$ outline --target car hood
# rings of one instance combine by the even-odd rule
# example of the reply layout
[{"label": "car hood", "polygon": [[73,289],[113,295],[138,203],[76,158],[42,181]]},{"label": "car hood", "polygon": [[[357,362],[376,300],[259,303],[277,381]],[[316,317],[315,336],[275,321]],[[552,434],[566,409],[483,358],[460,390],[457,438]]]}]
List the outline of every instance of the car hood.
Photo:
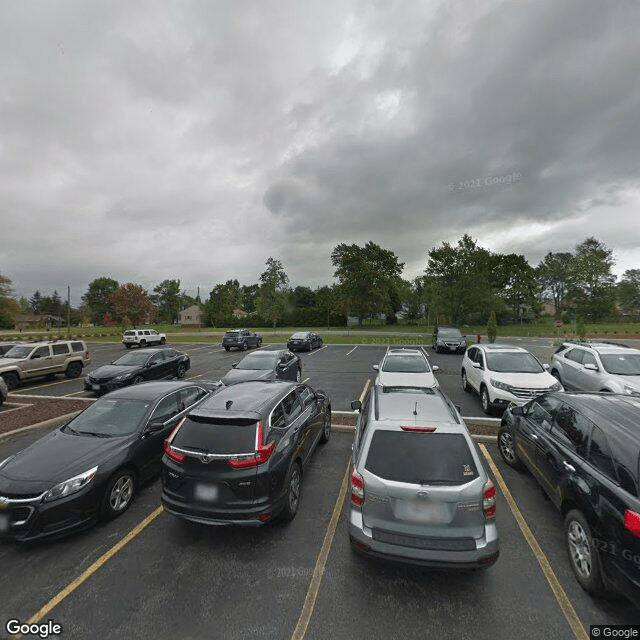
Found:
[{"label": "car hood", "polygon": [[117,365],[111,364],[102,366],[95,370],[90,372],[90,375],[95,378],[105,379],[108,378],[113,378],[121,375],[132,374],[142,369],[142,367],[134,365]]},{"label": "car hood", "polygon": [[48,490],[52,486],[87,470],[105,461],[128,444],[136,435],[108,438],[67,434],[58,429],[45,436],[17,454],[0,470],[0,492],[27,493],[35,493]]},{"label": "car hood", "polygon": [[529,389],[547,388],[558,383],[558,380],[547,371],[536,373],[524,373],[502,372],[497,372],[489,370],[487,374],[489,378],[517,387]]},{"label": "car hood", "polygon": [[401,386],[424,387],[439,387],[439,384],[432,372],[424,373],[413,373],[385,372],[381,371],[378,375],[377,380],[378,384],[385,386]]},{"label": "car hood", "polygon": [[0,367],[11,366],[25,361],[25,358],[8,358],[4,356],[0,358]]},{"label": "car hood", "polygon": [[220,380],[227,386],[246,381],[265,380],[269,380],[275,378],[275,373],[271,370],[244,370],[232,369]]}]

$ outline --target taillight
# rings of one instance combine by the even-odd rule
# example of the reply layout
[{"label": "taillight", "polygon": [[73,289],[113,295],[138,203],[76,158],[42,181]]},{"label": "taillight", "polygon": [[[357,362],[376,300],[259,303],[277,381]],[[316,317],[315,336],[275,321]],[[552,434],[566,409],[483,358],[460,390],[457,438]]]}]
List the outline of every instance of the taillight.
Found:
[{"label": "taillight", "polygon": [[164,442],[163,451],[169,458],[178,463],[182,463],[187,457],[183,454],[179,453],[172,448],[171,443],[175,436],[177,432],[187,417],[183,417],[183,418],[174,429],[168,437]]},{"label": "taillight", "polygon": [[631,510],[627,509],[624,513],[624,527],[632,533],[635,537],[640,537],[640,514]]},{"label": "taillight", "polygon": [[436,427],[430,426],[401,426],[400,428],[404,431],[414,432],[427,433],[431,433],[436,431]]},{"label": "taillight", "polygon": [[262,465],[268,461],[275,447],[275,442],[271,442],[265,445],[263,443],[263,424],[260,420],[258,423],[258,432],[256,452],[255,454],[249,456],[237,458],[231,458],[227,461],[230,466],[235,469],[242,469]]},{"label": "taillight", "polygon": [[483,507],[485,518],[494,518],[496,515],[496,489],[491,480],[488,480],[483,489]]},{"label": "taillight", "polygon": [[365,500],[364,489],[364,482],[362,476],[354,469],[352,473],[351,480],[351,503],[356,506],[362,506]]}]

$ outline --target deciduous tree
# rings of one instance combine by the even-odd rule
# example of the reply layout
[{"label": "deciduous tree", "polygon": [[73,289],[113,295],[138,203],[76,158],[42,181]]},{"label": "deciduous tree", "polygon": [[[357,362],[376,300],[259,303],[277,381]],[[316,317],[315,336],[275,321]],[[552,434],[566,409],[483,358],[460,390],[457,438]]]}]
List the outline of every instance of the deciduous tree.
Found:
[{"label": "deciduous tree", "polygon": [[120,321],[127,317],[130,319],[134,326],[138,326],[146,321],[150,321],[154,320],[157,314],[157,307],[150,299],[147,293],[142,286],[131,283],[127,283],[122,285],[112,294],[111,299],[116,318]]},{"label": "deciduous tree", "polygon": [[87,292],[81,297],[89,313],[91,320],[94,324],[102,324],[105,313],[114,311],[112,303],[112,295],[119,289],[119,283],[114,279],[107,277],[100,277],[95,279],[90,283]]},{"label": "deciduous tree", "polygon": [[558,316],[562,313],[570,281],[570,270],[572,254],[568,252],[559,252],[557,253],[549,252],[536,268],[536,273],[541,289],[541,294],[544,299],[552,298],[555,308],[555,315]]},{"label": "deciduous tree", "polygon": [[281,261],[270,257],[266,261],[266,269],[260,276],[260,282],[259,289],[256,301],[256,309],[259,315],[273,323],[274,328],[281,317],[285,314],[288,298],[288,292],[287,290],[289,279],[285,272]]}]

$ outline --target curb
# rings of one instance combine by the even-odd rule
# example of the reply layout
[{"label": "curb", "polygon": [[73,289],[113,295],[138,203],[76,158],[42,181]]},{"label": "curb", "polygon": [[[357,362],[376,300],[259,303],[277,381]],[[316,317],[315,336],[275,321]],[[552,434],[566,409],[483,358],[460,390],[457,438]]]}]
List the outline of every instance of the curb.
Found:
[{"label": "curb", "polygon": [[78,415],[82,411],[77,411],[60,416],[32,425],[13,430],[2,434],[0,434],[0,442],[11,437],[22,433],[59,426]]}]

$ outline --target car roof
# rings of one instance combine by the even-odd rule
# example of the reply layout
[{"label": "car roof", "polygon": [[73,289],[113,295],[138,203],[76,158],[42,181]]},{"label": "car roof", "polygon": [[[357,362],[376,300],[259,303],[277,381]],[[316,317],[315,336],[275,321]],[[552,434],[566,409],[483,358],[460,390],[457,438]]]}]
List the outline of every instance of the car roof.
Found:
[{"label": "car roof", "polygon": [[375,420],[380,422],[387,421],[415,421],[428,424],[439,423],[461,424],[448,400],[438,389],[417,387],[382,387],[376,386],[374,390],[375,396]]},{"label": "car roof", "polygon": [[530,353],[525,349],[516,345],[502,344],[498,344],[495,343],[491,344],[486,344],[472,345],[486,351],[516,352],[521,353]]},{"label": "car roof", "polygon": [[640,398],[635,397],[625,394],[580,392],[563,392],[551,394],[559,399],[567,402],[576,408],[582,413],[598,424],[605,422],[613,425],[617,428],[632,433],[640,442],[640,431],[638,427],[638,415],[640,411]]},{"label": "car roof", "polygon": [[243,359],[252,358],[262,358],[268,356],[266,355],[277,356],[287,352],[287,350],[260,350],[258,351],[254,351],[246,355]]},{"label": "car roof", "polygon": [[599,353],[627,353],[631,352],[640,353],[640,350],[634,348],[630,346],[621,343],[603,342],[566,342],[562,345],[568,349],[577,346],[585,348],[590,348]]},{"label": "car roof", "polygon": [[286,381],[246,381],[222,388],[217,393],[206,400],[190,413],[192,415],[202,417],[213,417],[222,414],[231,414],[246,413],[258,413],[263,407],[277,401],[299,385],[299,383]]},{"label": "car roof", "polygon": [[205,381],[155,381],[153,382],[146,382],[141,384],[128,386],[112,392],[102,397],[109,397],[126,398],[146,400],[154,400],[160,396],[182,388],[186,388],[196,386],[207,389],[209,388]]}]

